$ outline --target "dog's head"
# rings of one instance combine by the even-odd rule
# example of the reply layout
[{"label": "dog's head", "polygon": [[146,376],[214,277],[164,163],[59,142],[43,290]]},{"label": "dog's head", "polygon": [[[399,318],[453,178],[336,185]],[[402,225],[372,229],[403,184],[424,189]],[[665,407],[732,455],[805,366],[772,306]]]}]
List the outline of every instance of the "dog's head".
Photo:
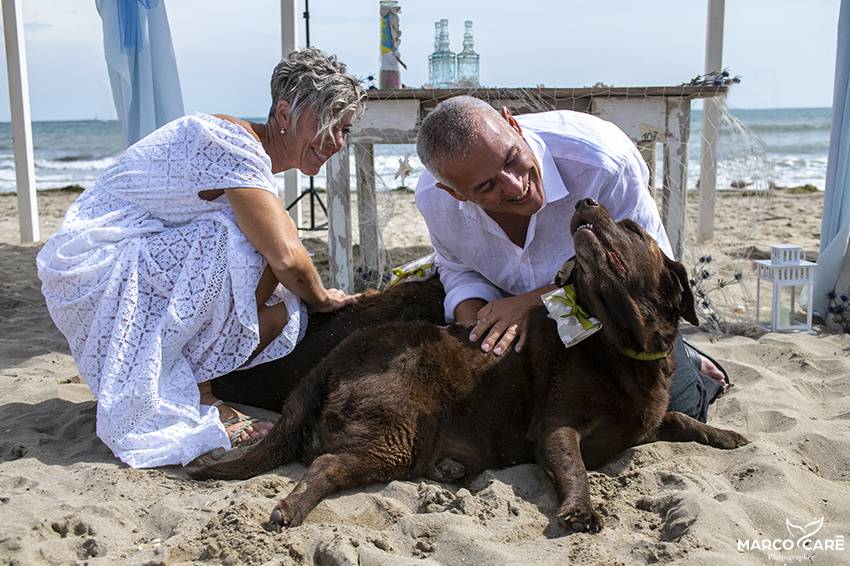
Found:
[{"label": "dog's head", "polygon": [[650,353],[668,347],[681,317],[698,326],[693,297],[685,269],[681,264],[666,257],[654,240],[635,222],[627,219],[616,223],[605,208],[591,199],[581,199],[570,224],[576,255],[565,263],[554,281],[559,287],[572,282],[582,305],[609,330],[606,334],[617,346]]}]

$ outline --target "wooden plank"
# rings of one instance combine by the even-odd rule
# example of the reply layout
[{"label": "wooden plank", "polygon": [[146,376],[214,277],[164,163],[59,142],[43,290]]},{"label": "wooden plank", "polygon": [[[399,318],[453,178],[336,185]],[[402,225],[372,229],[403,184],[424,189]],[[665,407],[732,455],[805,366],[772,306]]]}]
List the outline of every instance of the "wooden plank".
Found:
[{"label": "wooden plank", "polygon": [[[293,169],[284,172],[284,192],[282,196],[285,206],[288,207],[294,202],[300,193],[299,184],[299,172]],[[288,211],[290,216],[297,227],[301,227],[303,218],[302,207],[302,201],[300,201]]]},{"label": "wooden plank", "polygon": [[667,109],[665,99],[658,98],[629,99],[625,98],[594,98],[589,112],[614,123],[621,129],[636,143],[654,143],[658,141],[663,141],[666,129],[666,117]]},{"label": "wooden plank", "polygon": [[413,99],[395,100],[382,100],[368,100],[363,115],[354,123],[350,137],[350,141],[355,144],[390,143],[415,143],[417,127],[420,116],[420,105],[418,100]]},{"label": "wooden plank", "polygon": [[361,281],[355,281],[357,288],[378,287],[381,283],[380,279],[382,271],[382,245],[378,222],[378,215],[376,195],[373,146],[369,144],[355,144],[354,149],[357,185],[357,195],[360,250],[363,266]]},{"label": "wooden plank", "polygon": [[353,276],[352,235],[349,165],[349,144],[347,140],[341,150],[332,156],[326,165],[328,182],[327,193],[329,265],[330,271],[330,285],[341,289],[347,292],[354,292]]},{"label": "wooden plank", "polygon": [[667,123],[663,154],[663,168],[664,172],[662,202],[662,220],[669,238],[675,259],[682,259],[685,241],[685,218],[687,198],[687,148],[690,119],[690,100],[673,98],[667,100]]},{"label": "wooden plank", "polygon": [[16,0],[2,0],[3,21],[10,100],[15,167],[17,199],[21,242],[35,242],[40,240],[40,235],[35,180],[31,124],[24,36],[24,25],[21,7],[21,3]]},{"label": "wooden plank", "polygon": [[[299,48],[299,35],[298,31],[300,19],[297,0],[281,0],[281,39],[282,57]],[[287,207],[296,200],[300,193],[299,186],[299,173],[295,170],[291,170],[284,173],[284,188],[283,201]],[[288,212],[297,226],[301,226],[302,220],[302,210],[301,201]]]},{"label": "wooden plank", "polygon": [[281,0],[281,39],[282,53],[284,57],[299,47],[299,41],[298,26],[300,19],[300,15],[298,12],[298,0]]},{"label": "wooden plank", "polygon": [[701,243],[711,240],[714,234],[714,223],[717,173],[717,157],[716,150],[718,129],[721,118],[721,102],[717,99],[706,99],[704,103],[703,112],[699,184],[699,217],[697,229],[697,241]]},{"label": "wooden plank", "polygon": [[504,98],[513,99],[533,97],[538,99],[551,101],[572,98],[593,98],[618,97],[622,98],[671,97],[702,98],[724,95],[728,92],[728,86],[701,85],[695,86],[680,85],[676,86],[628,87],[540,88],[487,88],[465,89],[375,89],[367,91],[368,100],[396,100],[415,99],[424,101],[433,100],[439,101],[459,95],[466,94],[489,100]]},{"label": "wooden plank", "polygon": [[[713,239],[714,227],[716,179],[716,156],[717,132],[721,115],[722,97],[705,99],[704,105],[701,146],[699,198],[699,218],[697,230],[697,242],[704,242]],[[705,68],[706,73],[722,71],[722,54],[725,0],[709,0],[708,5]]]},{"label": "wooden plank", "polygon": [[650,142],[637,142],[638,149],[647,165],[649,172],[648,188],[653,196],[655,196],[656,170],[656,141]]}]

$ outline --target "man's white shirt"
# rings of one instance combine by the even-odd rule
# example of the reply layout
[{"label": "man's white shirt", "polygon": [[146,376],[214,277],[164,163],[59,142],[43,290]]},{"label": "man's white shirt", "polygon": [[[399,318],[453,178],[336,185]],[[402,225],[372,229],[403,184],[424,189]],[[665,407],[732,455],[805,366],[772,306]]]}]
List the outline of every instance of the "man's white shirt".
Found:
[{"label": "man's white shirt", "polygon": [[522,294],[552,283],[557,272],[565,261],[575,254],[570,229],[570,221],[578,200],[590,197],[606,207],[616,221],[629,218],[642,226],[658,243],[661,249],[671,258],[672,252],[655,203],[648,189],[648,168],[632,141],[615,125],[588,114],[568,110],[516,116],[524,137],[541,166],[545,200],[541,209],[531,217],[525,244],[522,248],[512,243],[499,225],[474,203],[458,201],[436,185],[434,177],[427,171],[422,174],[416,188],[416,204],[426,221],[436,254],[440,278],[446,291],[445,312],[447,320],[453,320],[455,307],[464,300],[478,298],[488,302],[506,296]]}]

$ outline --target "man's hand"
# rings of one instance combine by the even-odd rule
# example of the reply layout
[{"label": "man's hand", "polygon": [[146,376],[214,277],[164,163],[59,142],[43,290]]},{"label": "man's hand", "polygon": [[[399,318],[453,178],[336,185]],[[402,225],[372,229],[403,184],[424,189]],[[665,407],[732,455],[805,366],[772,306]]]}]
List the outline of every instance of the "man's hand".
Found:
[{"label": "man's hand", "polygon": [[486,335],[481,347],[484,352],[488,352],[492,349],[495,355],[500,355],[507,351],[511,344],[516,340],[516,352],[521,351],[526,339],[528,314],[534,306],[540,304],[540,292],[536,290],[529,293],[513,297],[498,299],[487,304],[478,310],[469,339],[474,342],[480,337]]},{"label": "man's hand", "polygon": [[724,374],[720,370],[713,362],[704,356],[700,355],[701,360],[700,365],[700,372],[705,375],[719,382],[725,391],[728,386],[726,382]]}]

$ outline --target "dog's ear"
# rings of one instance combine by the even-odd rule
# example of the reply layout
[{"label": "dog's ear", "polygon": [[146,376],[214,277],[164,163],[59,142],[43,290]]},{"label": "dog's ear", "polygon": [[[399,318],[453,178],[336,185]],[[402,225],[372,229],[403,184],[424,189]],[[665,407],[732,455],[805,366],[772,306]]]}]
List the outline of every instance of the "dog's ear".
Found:
[{"label": "dog's ear", "polygon": [[664,259],[666,269],[674,278],[678,283],[681,289],[681,293],[680,316],[690,323],[695,326],[699,326],[699,321],[695,311],[695,306],[694,299],[689,282],[686,270],[682,264],[676,261],[670,259],[662,252],[661,254]]},{"label": "dog's ear", "polygon": [[563,287],[566,285],[574,283],[575,275],[575,265],[576,261],[574,256],[564,263],[555,278],[554,283],[557,287]]}]

